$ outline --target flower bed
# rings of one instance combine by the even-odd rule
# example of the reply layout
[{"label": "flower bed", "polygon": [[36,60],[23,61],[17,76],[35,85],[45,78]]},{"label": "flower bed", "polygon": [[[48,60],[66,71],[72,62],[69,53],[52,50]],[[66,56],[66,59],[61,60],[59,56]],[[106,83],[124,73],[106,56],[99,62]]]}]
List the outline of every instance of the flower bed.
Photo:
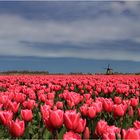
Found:
[{"label": "flower bed", "polygon": [[125,76],[121,75],[117,76],[112,76],[100,75],[96,76],[88,75],[74,76],[66,75],[62,76],[58,75],[53,76],[49,75],[50,76],[0,76],[0,138],[2,139],[6,138],[10,139],[14,138],[29,139],[65,139],[63,140],[75,139],[140,139],[140,104],[139,100],[140,90],[140,76]]}]

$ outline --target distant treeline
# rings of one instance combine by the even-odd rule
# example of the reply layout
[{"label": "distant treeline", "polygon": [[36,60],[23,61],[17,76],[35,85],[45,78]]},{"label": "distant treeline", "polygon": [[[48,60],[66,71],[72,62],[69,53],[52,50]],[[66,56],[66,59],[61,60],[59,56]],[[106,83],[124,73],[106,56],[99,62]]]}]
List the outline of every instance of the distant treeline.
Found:
[{"label": "distant treeline", "polygon": [[[14,71],[6,71],[0,72],[1,75],[11,75],[15,74],[16,75],[21,74],[25,75],[23,74],[29,74],[36,75],[34,74],[48,75],[68,75],[66,74],[73,75],[107,75],[104,73],[87,73],[77,72],[63,73],[50,73],[47,71],[30,71],[26,70],[20,71],[12,70]],[[123,73],[115,72],[112,74],[110,75],[140,75],[140,71],[139,73]]]},{"label": "distant treeline", "polygon": [[21,71],[15,71],[17,70],[13,71],[8,71],[0,72],[0,74],[4,74],[8,75],[15,74],[49,74],[49,72],[47,71],[29,71],[25,70]]}]

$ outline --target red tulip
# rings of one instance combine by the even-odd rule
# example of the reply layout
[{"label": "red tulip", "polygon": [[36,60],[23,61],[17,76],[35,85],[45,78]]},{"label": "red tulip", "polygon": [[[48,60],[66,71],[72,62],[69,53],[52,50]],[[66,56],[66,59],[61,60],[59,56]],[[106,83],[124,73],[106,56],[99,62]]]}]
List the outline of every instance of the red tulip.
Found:
[{"label": "red tulip", "polygon": [[23,120],[28,121],[32,121],[33,115],[31,110],[25,109],[23,110],[21,110],[21,115]]},{"label": "red tulip", "polygon": [[92,107],[88,107],[88,117],[92,119],[96,117],[96,107],[90,106]]},{"label": "red tulip", "polygon": [[0,103],[5,104],[7,102],[8,98],[8,96],[6,95],[1,95],[0,98]]},{"label": "red tulip", "polygon": [[130,117],[133,117],[134,113],[133,107],[131,106],[130,105],[129,112],[128,113]]},{"label": "red tulip", "polygon": [[9,111],[0,111],[0,121],[4,126],[8,126],[13,117],[13,113]]},{"label": "red tulip", "polygon": [[84,90],[81,89],[80,92],[80,94],[84,94]]},{"label": "red tulip", "polygon": [[21,93],[15,93],[14,98],[14,100],[18,103],[23,103],[21,102],[25,101],[26,97],[26,95]]},{"label": "red tulip", "polygon": [[40,107],[43,120],[44,123],[48,130],[51,131],[53,129],[51,123],[50,125],[50,121],[48,121],[49,117],[50,109],[51,107],[48,105],[44,105]]},{"label": "red tulip", "polygon": [[138,108],[138,117],[140,117],[140,108]]},{"label": "red tulip", "polygon": [[70,130],[74,130],[78,127],[80,119],[80,113],[76,113],[76,110],[67,110],[64,115],[64,121],[66,128]]},{"label": "red tulip", "polygon": [[113,92],[114,88],[115,87],[108,87],[108,92],[111,93]]},{"label": "red tulip", "polygon": [[122,131],[123,139],[126,140],[126,139],[131,140],[133,139],[138,140],[140,139],[140,133],[139,129],[137,130],[136,130],[133,128],[129,128],[128,130],[124,130],[124,128]]},{"label": "red tulip", "polygon": [[90,99],[91,95],[89,94],[85,94],[83,95],[86,99],[86,100]]},{"label": "red tulip", "polygon": [[86,99],[85,104],[87,104],[89,107],[91,105],[94,100],[91,98],[87,100]]},{"label": "red tulip", "polygon": [[37,105],[35,102],[35,100],[28,99],[28,101],[24,101],[22,105],[24,106],[22,107],[33,110],[34,106],[38,106]]},{"label": "red tulip", "polygon": [[120,128],[117,127],[113,125],[114,126],[108,126],[106,131],[107,132],[103,133],[103,137],[101,138],[108,140],[116,139],[116,134],[119,139],[121,138],[120,132]]},{"label": "red tulip", "polygon": [[87,104],[83,104],[80,108],[81,113],[83,116],[87,116],[88,106]]},{"label": "red tulip", "polygon": [[49,100],[53,100],[55,97],[55,92],[51,93],[49,93],[48,92],[47,97]]},{"label": "red tulip", "polygon": [[50,107],[51,106],[45,105],[43,106],[41,106],[41,111],[44,123],[45,123],[45,125],[49,131],[50,131],[54,129],[56,129],[62,126],[63,122],[64,118],[63,120],[63,116],[64,112],[63,111],[59,109],[55,110],[51,110]]},{"label": "red tulip", "polygon": [[4,104],[0,104],[0,111],[2,109],[3,105]]},{"label": "red tulip", "polygon": [[106,132],[107,128],[107,126],[108,126],[106,121],[102,120],[101,120],[97,123],[95,131],[95,134],[101,136]]},{"label": "red tulip", "polygon": [[54,106],[54,100],[50,100],[46,99],[45,103],[47,104],[45,105],[48,105],[52,107]]},{"label": "red tulip", "polygon": [[137,98],[132,98],[130,99],[131,103],[131,106],[135,107],[138,106],[139,102],[139,99]]},{"label": "red tulip", "polygon": [[49,120],[52,125],[52,127],[56,129],[62,126],[63,122],[63,116],[64,112],[63,111],[58,109],[59,110],[54,110],[56,111],[52,110],[50,111]]},{"label": "red tulip", "polygon": [[82,119],[80,118],[78,126],[75,130],[75,132],[80,133],[82,133],[84,131],[86,124],[86,119]]},{"label": "red tulip", "polygon": [[36,98],[36,94],[34,92],[30,92],[32,93],[29,93],[29,97],[31,100],[35,100]]},{"label": "red tulip", "polygon": [[115,104],[121,104],[122,102],[122,98],[120,97],[115,96],[114,99]]},{"label": "red tulip", "polygon": [[136,129],[140,129],[140,121],[138,121],[136,120],[133,124]]},{"label": "red tulip", "polygon": [[38,100],[43,101],[41,102],[46,102],[47,98],[47,95],[43,93],[44,94],[39,94],[38,96]]},{"label": "red tulip", "polygon": [[9,108],[13,113],[17,113],[20,105],[20,103],[14,102],[9,101],[8,106]]},{"label": "red tulip", "polygon": [[113,107],[113,103],[112,99],[104,99],[103,103],[103,107],[106,112],[110,113],[112,111]]},{"label": "red tulip", "polygon": [[116,134],[113,132],[109,133],[107,132],[103,134],[103,140],[116,140]]},{"label": "red tulip", "polygon": [[87,126],[83,134],[83,138],[85,139],[89,139],[90,137],[90,132],[88,127]]},{"label": "red tulip", "polygon": [[72,131],[68,132],[66,132],[63,136],[63,140],[82,140],[81,136],[79,134],[75,133]]},{"label": "red tulip", "polygon": [[63,109],[63,102],[58,101],[56,104],[56,107],[59,109]]},{"label": "red tulip", "polygon": [[72,92],[74,90],[74,86],[71,86],[70,89]]},{"label": "red tulip", "polygon": [[124,105],[120,104],[121,105],[114,105],[113,107],[113,111],[115,116],[120,116],[120,117],[124,116],[125,112],[125,110]]},{"label": "red tulip", "polygon": [[95,101],[97,102],[93,102],[91,106],[94,106],[92,107],[96,108],[96,113],[100,113],[102,111],[103,107],[102,102],[100,101]]},{"label": "red tulip", "polygon": [[48,119],[49,115],[49,110],[52,108],[48,105],[44,105],[40,107],[41,112],[43,119]]},{"label": "red tulip", "polygon": [[75,104],[73,101],[69,100],[67,100],[67,105],[72,109],[73,106],[74,108]]},{"label": "red tulip", "polygon": [[24,133],[25,128],[25,124],[24,121],[20,121],[19,119],[15,119],[17,120],[15,121],[12,120],[10,123],[9,127],[11,135],[15,137],[21,137]]},{"label": "red tulip", "polygon": [[100,87],[96,87],[96,90],[99,94],[101,92],[101,88]]}]

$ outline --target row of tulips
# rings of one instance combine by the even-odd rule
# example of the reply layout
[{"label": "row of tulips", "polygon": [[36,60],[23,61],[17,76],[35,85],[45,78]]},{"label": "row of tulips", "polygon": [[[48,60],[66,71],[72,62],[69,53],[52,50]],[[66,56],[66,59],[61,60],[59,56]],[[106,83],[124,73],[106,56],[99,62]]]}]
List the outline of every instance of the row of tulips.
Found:
[{"label": "row of tulips", "polygon": [[70,75],[61,76],[57,75],[53,76],[27,76],[0,76],[0,138],[5,138],[9,139],[13,138],[30,139],[65,139],[63,140],[75,139],[140,139],[140,100],[139,96],[140,90],[140,76],[105,76],[101,75],[95,76],[88,75],[76,76],[68,76]]}]

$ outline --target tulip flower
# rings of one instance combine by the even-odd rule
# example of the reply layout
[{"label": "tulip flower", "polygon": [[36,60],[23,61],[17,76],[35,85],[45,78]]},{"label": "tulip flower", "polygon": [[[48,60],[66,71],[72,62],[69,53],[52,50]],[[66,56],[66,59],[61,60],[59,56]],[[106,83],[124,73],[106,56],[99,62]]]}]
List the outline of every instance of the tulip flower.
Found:
[{"label": "tulip flower", "polygon": [[63,122],[63,116],[64,112],[62,110],[58,109],[59,110],[52,110],[50,111],[49,120],[51,125],[52,123],[52,127],[55,129],[56,129],[62,126]]},{"label": "tulip flower", "polygon": [[32,100],[28,99],[28,101],[24,101],[22,104],[24,108],[30,109],[33,110],[34,106],[38,106],[37,105],[35,102],[35,100]]},{"label": "tulip flower", "polygon": [[123,128],[122,132],[123,138],[124,140],[128,139],[129,140],[134,140],[132,139],[136,140],[139,140],[140,138],[140,133],[139,129],[137,130],[133,128],[129,128],[128,130],[124,130]]},{"label": "tulip flower", "polygon": [[25,124],[24,121],[20,121],[19,119],[15,119],[17,120],[15,121],[12,120],[9,125],[9,129],[12,136],[17,137],[21,137],[24,133],[25,128]]},{"label": "tulip flower", "polygon": [[13,113],[17,113],[20,105],[20,103],[14,102],[9,101],[8,106],[9,108]]},{"label": "tulip flower", "polygon": [[39,94],[38,96],[38,100],[44,102],[46,102],[47,98],[47,95],[43,93],[44,94]]},{"label": "tulip flower", "polygon": [[32,121],[33,116],[32,111],[28,109],[23,109],[25,110],[21,110],[21,115],[23,120],[28,121]]},{"label": "tulip flower", "polygon": [[56,106],[58,109],[63,109],[63,102],[57,101]]},{"label": "tulip flower", "polygon": [[49,93],[48,92],[47,97],[49,100],[53,100],[55,97],[55,92],[51,93]]},{"label": "tulip flower", "polygon": [[75,132],[80,133],[82,133],[84,131],[86,124],[86,119],[84,119],[80,118],[78,126],[75,130]]},{"label": "tulip flower", "polygon": [[138,117],[140,117],[140,108],[138,108]]},{"label": "tulip flower", "polygon": [[102,136],[106,131],[108,126],[106,121],[102,120],[101,120],[97,123],[95,131],[96,136],[97,135]]},{"label": "tulip flower", "polygon": [[64,123],[67,129],[72,130],[74,130],[78,127],[80,119],[80,113],[76,113],[76,110],[67,110],[64,114]]},{"label": "tulip flower", "polygon": [[41,111],[44,123],[45,123],[45,125],[49,131],[54,130],[52,129],[57,129],[62,126],[64,119],[63,118],[64,112],[63,111],[59,109],[55,110],[51,110],[50,107],[51,106],[45,105],[43,106],[41,106]]},{"label": "tulip flower", "polygon": [[2,109],[3,105],[4,104],[0,104],[0,111]]},{"label": "tulip flower", "polygon": [[106,140],[116,140],[116,134],[113,132],[109,133],[107,132],[103,134],[103,139]]},{"label": "tulip flower", "polygon": [[133,117],[134,113],[133,107],[131,106],[130,105],[129,112],[128,113],[130,117]]},{"label": "tulip flower", "polygon": [[8,96],[6,95],[1,95],[0,98],[0,103],[5,104],[7,102],[8,98]]},{"label": "tulip flower", "polygon": [[25,101],[26,97],[26,95],[21,93],[15,93],[14,98],[14,100],[18,103],[23,103],[21,102]]},{"label": "tulip flower", "polygon": [[120,132],[120,128],[117,127],[113,125],[114,126],[108,126],[106,131],[107,132],[103,133],[102,138],[108,140],[116,139],[116,134],[119,139],[121,138]]},{"label": "tulip flower", "polygon": [[68,132],[66,132],[63,136],[63,140],[82,140],[81,136],[79,134],[75,133],[72,131]]},{"label": "tulip flower", "polygon": [[83,104],[80,108],[80,109],[82,116],[87,116],[88,109],[88,105],[87,104]]},{"label": "tulip flower", "polygon": [[121,104],[119,105],[114,105],[113,108],[114,115],[117,116],[121,117],[124,116],[125,112],[125,109],[123,105]]},{"label": "tulip flower", "polygon": [[30,92],[32,93],[29,93],[29,97],[31,100],[35,100],[36,98],[36,96],[34,92]]},{"label": "tulip flower", "polygon": [[101,92],[101,88],[100,87],[96,87],[96,90],[99,94]]},{"label": "tulip flower", "polygon": [[86,100],[90,99],[91,95],[89,94],[85,94],[83,95],[86,99]]},{"label": "tulip flower", "polygon": [[100,113],[102,111],[103,107],[102,102],[100,101],[95,101],[97,102],[93,102],[91,106],[94,106],[92,107],[96,108],[96,113]]},{"label": "tulip flower", "polygon": [[0,121],[4,126],[8,126],[13,117],[13,113],[9,111],[0,111]]},{"label": "tulip flower", "polygon": [[87,113],[89,118],[91,118],[92,119],[96,117],[96,107],[90,106],[92,107],[88,107],[88,113]]},{"label": "tulip flower", "polygon": [[103,102],[103,107],[106,112],[110,113],[112,111],[113,107],[113,103],[112,99],[105,99]]},{"label": "tulip flower", "polygon": [[133,124],[136,129],[140,129],[140,121],[138,121],[136,120]]},{"label": "tulip flower", "polygon": [[41,112],[43,119],[48,119],[49,115],[49,110],[52,108],[48,105],[44,105],[40,107]]},{"label": "tulip flower", "polygon": [[83,135],[84,140],[85,139],[89,139],[90,137],[90,132],[88,127],[86,127],[84,132]]},{"label": "tulip flower", "polygon": [[137,98],[132,98],[130,99],[131,103],[131,106],[135,107],[138,106],[139,102],[139,99]]},{"label": "tulip flower", "polygon": [[114,99],[114,103],[117,104],[121,104],[122,102],[122,98],[120,97],[115,96]]}]

